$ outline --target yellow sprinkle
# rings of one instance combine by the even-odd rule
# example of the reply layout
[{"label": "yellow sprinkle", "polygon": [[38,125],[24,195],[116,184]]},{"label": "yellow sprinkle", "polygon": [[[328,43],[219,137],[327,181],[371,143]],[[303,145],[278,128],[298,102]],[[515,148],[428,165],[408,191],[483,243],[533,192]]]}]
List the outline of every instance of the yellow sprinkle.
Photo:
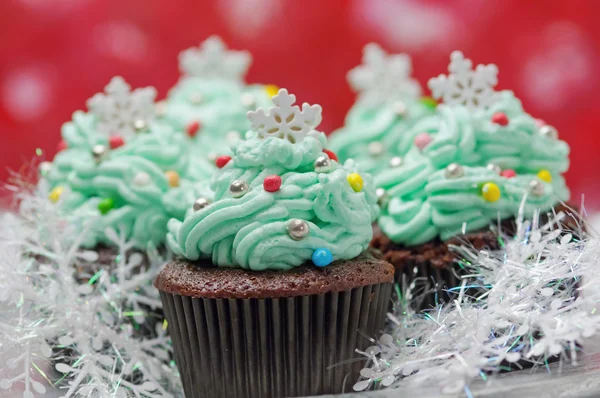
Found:
[{"label": "yellow sprinkle", "polygon": [[550,172],[548,170],[544,169],[542,170],[540,170],[537,174],[538,178],[548,183],[550,183],[552,180],[552,176]]},{"label": "yellow sprinkle", "polygon": [[490,182],[483,184],[481,191],[482,195],[485,200],[489,202],[493,202],[497,201],[500,197],[501,196],[501,192],[499,188],[495,183]]},{"label": "yellow sprinkle", "polygon": [[264,88],[269,97],[272,97],[278,94],[280,88],[276,85],[272,84],[266,84]]},{"label": "yellow sprinkle", "polygon": [[165,176],[167,179],[170,187],[179,187],[180,185],[180,178],[179,174],[175,171],[165,171]]},{"label": "yellow sprinkle", "polygon": [[359,192],[362,191],[363,187],[363,180],[361,176],[357,173],[353,173],[349,175],[348,174],[347,179],[350,185],[355,192]]},{"label": "yellow sprinkle", "polygon": [[64,191],[64,188],[60,186],[58,186],[53,189],[48,196],[49,200],[53,203],[57,203],[60,199]]}]

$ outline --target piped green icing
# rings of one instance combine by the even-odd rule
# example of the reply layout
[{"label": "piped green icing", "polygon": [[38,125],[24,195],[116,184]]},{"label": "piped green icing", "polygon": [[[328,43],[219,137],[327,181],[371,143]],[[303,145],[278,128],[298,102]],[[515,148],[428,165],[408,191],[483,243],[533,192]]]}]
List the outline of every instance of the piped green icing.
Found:
[{"label": "piped green icing", "polygon": [[[367,171],[374,175],[389,167],[390,160],[395,156],[404,156],[411,146],[416,134],[420,132],[431,130],[432,119],[428,117],[435,114],[431,107],[416,99],[407,99],[403,101],[387,102],[380,104],[374,104],[359,100],[348,113],[343,127],[333,133],[330,139],[329,148],[334,151],[341,161],[348,159],[354,159]],[[382,153],[371,153],[368,145],[373,143],[380,143],[382,149]],[[399,115],[397,111],[400,102],[406,107],[405,115]],[[421,125],[417,128],[413,128],[417,124]]]},{"label": "piped green icing", "polygon": [[[420,244],[436,238],[447,239],[461,233],[481,229],[498,220],[514,216],[522,209],[525,216],[530,216],[537,210],[546,211],[561,201],[567,201],[570,195],[562,175],[569,167],[569,147],[565,142],[541,135],[535,119],[523,111],[520,101],[509,91],[500,92],[497,102],[487,109],[471,110],[459,105],[440,105],[436,116],[430,119],[438,128],[432,135],[433,141],[421,151],[415,145],[408,151],[401,166],[385,170],[376,177],[376,185],[385,189],[388,199],[381,213],[379,224],[383,232],[395,242],[410,245]],[[500,187],[501,195],[499,201],[489,202],[481,196],[481,185],[490,181]],[[445,168],[453,162],[463,166],[464,175],[457,178],[446,178]],[[485,167],[491,163],[503,169],[513,169],[517,175],[513,178],[504,178]],[[540,195],[531,194],[529,186],[532,180],[539,180],[544,186],[544,193]],[[502,126],[493,122],[491,117],[498,112],[503,112],[509,120],[508,125]],[[542,181],[536,175],[541,170],[548,170],[553,178],[551,182]]]},{"label": "piped green icing", "polygon": [[[167,221],[173,217],[183,219],[186,209],[190,207],[196,199],[195,194],[202,194],[209,197],[213,194],[201,181],[212,167],[204,157],[193,153],[190,139],[184,133],[151,118],[145,118],[143,127],[136,133],[121,136],[118,131],[106,132],[99,127],[99,117],[91,112],[86,114],[80,111],[74,114],[74,119],[63,126],[62,133],[68,148],[56,156],[46,177],[51,187],[65,189],[57,205],[68,220],[75,225],[85,229],[84,246],[93,247],[100,243],[110,243],[105,234],[107,227],[123,232],[126,239],[131,239],[138,248],[146,248],[148,244],[160,245],[165,241]],[[120,135],[124,144],[111,150],[109,142],[112,135]],[[94,159],[92,148],[96,145],[103,145],[105,152],[103,157]],[[175,185],[169,181],[169,173],[178,177]],[[110,84],[123,85],[122,80],[116,79]],[[124,96],[137,94],[125,91]],[[110,101],[110,94],[103,101]],[[95,97],[98,102],[104,99]]]},{"label": "piped green icing", "polygon": [[[199,211],[189,212],[183,221],[171,220],[169,224],[168,245],[175,253],[188,259],[211,258],[215,265],[225,267],[238,267],[254,270],[287,270],[309,261],[317,248],[329,248],[335,260],[354,258],[366,249],[372,237],[371,224],[379,213],[371,175],[359,171],[356,162],[349,161],[342,165],[332,160],[330,172],[315,172],[314,163],[323,154],[326,138],[323,133],[312,131],[295,143],[273,136],[263,137],[251,130],[246,141],[241,141],[233,149],[232,159],[213,176],[211,187],[214,192],[214,202]],[[305,220],[309,226],[308,237],[295,241],[286,230],[291,219]],[[267,192],[263,186],[264,178],[273,175],[281,176],[282,186],[277,192]],[[249,191],[241,197],[233,197],[229,187],[235,179],[248,183]],[[362,191],[355,193],[348,181],[348,175],[358,171],[365,182]]]}]

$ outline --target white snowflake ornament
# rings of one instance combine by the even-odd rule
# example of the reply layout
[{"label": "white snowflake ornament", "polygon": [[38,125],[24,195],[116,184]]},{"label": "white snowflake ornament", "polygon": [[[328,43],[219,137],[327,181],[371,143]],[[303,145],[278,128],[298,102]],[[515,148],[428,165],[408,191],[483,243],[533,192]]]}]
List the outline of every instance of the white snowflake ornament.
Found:
[{"label": "white snowflake ornament", "polygon": [[322,119],[322,109],[320,105],[310,105],[306,103],[302,104],[302,109],[295,105],[296,97],[285,89],[280,89],[277,95],[272,98],[275,107],[271,108],[267,113],[261,108],[247,114],[252,126],[261,138],[274,137],[288,140],[293,143],[300,142],[316,128],[320,123]]},{"label": "white snowflake ornament", "polygon": [[428,85],[432,92],[432,96],[437,99],[443,99],[443,102],[448,105],[462,105],[466,107],[470,110],[485,109],[492,105],[497,99],[497,94],[494,90],[494,87],[497,83],[498,68],[495,64],[479,65],[473,70],[471,60],[464,58],[463,52],[455,51],[451,55],[451,61],[448,68],[449,74],[448,76],[441,74],[437,77],[430,79]]},{"label": "white snowflake ornament", "polygon": [[362,96],[375,103],[380,103],[405,98],[418,98],[421,94],[421,88],[417,80],[411,77],[412,69],[412,62],[410,57],[406,54],[388,54],[378,45],[374,43],[369,43],[364,47],[363,52],[362,64],[349,71],[347,78],[351,88]]},{"label": "white snowflake ornament", "polygon": [[122,77],[117,76],[113,78],[105,88],[105,93],[99,93],[95,95],[87,101],[89,112],[97,117],[97,130],[102,133],[108,135],[118,134],[124,138],[129,137],[146,128],[155,115],[155,105],[154,101],[157,94],[156,90],[152,87],[139,88],[132,91],[130,85],[126,83]]},{"label": "white snowflake ornament", "polygon": [[211,36],[202,43],[199,47],[190,48],[180,53],[179,57],[180,69],[183,74],[196,77],[219,78],[223,78],[229,80],[242,81],[246,73],[251,62],[251,56],[249,52],[228,50],[225,44],[219,36]]}]

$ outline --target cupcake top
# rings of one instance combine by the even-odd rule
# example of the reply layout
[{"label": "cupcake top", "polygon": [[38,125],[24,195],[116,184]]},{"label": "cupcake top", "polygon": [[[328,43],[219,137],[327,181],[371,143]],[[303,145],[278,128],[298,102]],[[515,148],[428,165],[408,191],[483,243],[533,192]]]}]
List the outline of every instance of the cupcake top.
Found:
[{"label": "cupcake top", "polygon": [[414,138],[409,134],[413,125],[434,112],[436,103],[431,98],[421,98],[421,88],[418,82],[411,77],[412,67],[410,56],[403,54],[388,54],[374,42],[365,46],[363,52],[363,63],[350,71],[347,76],[350,86],[358,95],[358,99],[347,115],[344,127],[333,133],[330,139],[330,146],[337,154],[342,161],[351,158],[355,160],[367,171],[374,175],[387,168],[394,157],[404,156],[409,149]]},{"label": "cupcake top", "polygon": [[371,175],[360,173],[354,160],[340,165],[331,151],[323,152],[327,141],[325,134],[315,130],[321,120],[321,106],[303,103],[302,108],[294,105],[295,97],[283,89],[273,99],[274,106],[267,112],[262,109],[247,114],[253,126],[244,139],[233,147],[232,156],[221,156],[216,163],[221,168],[215,172],[211,185],[215,199],[199,198],[182,222],[174,219],[169,222],[168,246],[178,255],[191,260],[211,258],[214,265],[224,267],[238,267],[254,270],[287,270],[311,260],[318,266],[325,266],[335,260],[355,258],[366,249],[372,237],[371,224],[379,213]]},{"label": "cupcake top", "polygon": [[436,238],[446,239],[459,234],[484,228],[501,219],[515,216],[522,211],[525,216],[531,216],[536,211],[548,210],[561,201],[567,201],[570,195],[562,175],[569,167],[569,146],[559,139],[555,129],[524,112],[520,101],[509,91],[495,92],[494,87],[497,83],[497,67],[493,65],[479,65],[473,71],[472,63],[459,52],[453,52],[448,74],[430,80],[429,85],[435,98],[442,98],[445,103],[438,107],[437,113],[423,124],[429,128],[421,131],[422,125],[415,125],[410,133],[414,138],[412,146],[403,158],[398,159],[396,166],[383,171],[376,177],[376,184],[379,188],[378,194],[383,205],[379,224],[383,232],[394,242],[409,245],[421,244]]},{"label": "cupcake top", "polygon": [[100,243],[108,243],[104,232],[107,227],[125,231],[126,237],[134,240],[139,247],[145,247],[147,242],[157,245],[164,241],[167,220],[172,217],[182,217],[196,195],[196,191],[207,189],[195,183],[203,173],[197,171],[210,168],[201,159],[191,156],[188,136],[183,133],[156,121],[154,99],[156,95],[155,89],[150,87],[133,90],[121,77],[114,77],[103,93],[97,94],[88,101],[88,112],[76,111],[73,116],[73,120],[62,126],[61,150],[52,162],[42,163],[40,171],[51,187],[49,199],[58,205],[67,218],[74,223],[93,230],[86,237],[84,245],[92,247]]},{"label": "cupcake top", "polygon": [[245,85],[244,78],[251,61],[251,55],[246,51],[230,51],[219,37],[211,36],[198,47],[185,50],[180,54],[179,63],[182,76],[179,82],[171,90],[166,101],[161,104],[160,119],[177,129],[185,131],[194,141],[206,157],[211,158],[215,154],[229,152],[229,148],[251,127],[245,113],[260,106],[269,106],[270,98],[277,93],[278,88],[272,85]]}]

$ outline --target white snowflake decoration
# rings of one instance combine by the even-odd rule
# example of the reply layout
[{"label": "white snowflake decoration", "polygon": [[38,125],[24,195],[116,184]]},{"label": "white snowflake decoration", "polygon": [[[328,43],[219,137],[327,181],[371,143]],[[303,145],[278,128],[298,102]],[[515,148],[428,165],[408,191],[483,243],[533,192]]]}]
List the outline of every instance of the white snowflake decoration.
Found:
[{"label": "white snowflake decoration", "polygon": [[471,60],[465,59],[463,53],[459,51],[454,51],[451,55],[451,61],[448,68],[449,74],[448,76],[441,74],[437,77],[430,79],[428,85],[432,92],[432,96],[437,99],[443,99],[443,102],[448,105],[463,105],[470,110],[485,109],[492,105],[497,99],[497,93],[493,90],[497,82],[498,67],[494,64],[484,65],[480,64],[473,70]]},{"label": "white snowflake decoration", "polygon": [[296,100],[295,95],[291,94],[290,95],[286,89],[282,89],[271,99],[276,106],[270,109],[268,114],[261,108],[253,112],[248,112],[248,117],[252,123],[253,127],[261,138],[274,137],[288,140],[293,143],[300,142],[316,128],[320,123],[322,119],[322,109],[320,105],[310,105],[305,102],[302,106],[302,110],[294,104]]},{"label": "white snowflake decoration", "polygon": [[97,128],[99,132],[109,135],[118,134],[125,138],[132,136],[138,131],[145,128],[155,116],[155,106],[154,101],[157,94],[155,88],[151,87],[139,88],[132,91],[130,85],[126,83],[122,77],[117,76],[112,79],[105,89],[105,93],[98,93],[86,102],[90,112],[98,118]]},{"label": "white snowflake decoration", "polygon": [[363,64],[356,67],[348,72],[347,78],[353,90],[369,100],[378,103],[405,98],[418,98],[421,94],[421,87],[417,80],[411,77],[412,69],[412,62],[410,56],[406,54],[388,54],[378,45],[374,43],[368,43],[363,50]]},{"label": "white snowflake decoration", "polygon": [[199,77],[216,78],[223,78],[229,80],[242,81],[252,60],[249,52],[228,50],[225,44],[219,36],[212,36],[207,39],[197,48],[190,48],[181,52],[179,58],[181,72],[187,75]]}]

